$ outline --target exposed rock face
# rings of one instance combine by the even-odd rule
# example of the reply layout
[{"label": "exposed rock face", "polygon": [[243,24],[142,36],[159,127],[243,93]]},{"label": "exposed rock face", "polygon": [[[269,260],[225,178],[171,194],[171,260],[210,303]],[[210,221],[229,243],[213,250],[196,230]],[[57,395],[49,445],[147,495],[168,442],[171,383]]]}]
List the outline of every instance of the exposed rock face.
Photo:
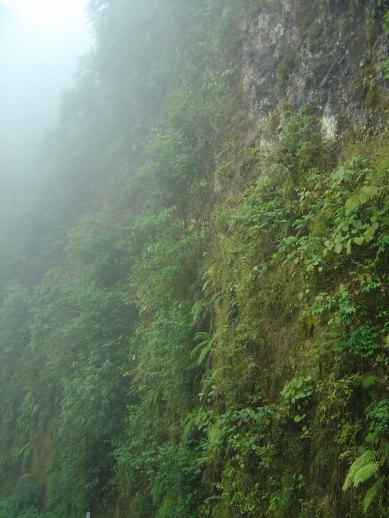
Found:
[{"label": "exposed rock face", "polygon": [[376,6],[378,2],[338,1],[332,9],[323,8],[323,2],[297,0],[264,0],[244,25],[244,61],[242,77],[244,91],[248,95],[251,118],[255,133],[262,139],[267,139],[280,128],[287,113],[310,99],[315,99],[323,109],[322,129],[324,138],[331,139],[351,131],[361,131],[371,126],[380,127],[383,123],[378,114],[388,101],[388,84],[378,64],[389,55],[389,42],[388,33],[382,30],[377,31],[376,27],[381,25],[382,11]]}]

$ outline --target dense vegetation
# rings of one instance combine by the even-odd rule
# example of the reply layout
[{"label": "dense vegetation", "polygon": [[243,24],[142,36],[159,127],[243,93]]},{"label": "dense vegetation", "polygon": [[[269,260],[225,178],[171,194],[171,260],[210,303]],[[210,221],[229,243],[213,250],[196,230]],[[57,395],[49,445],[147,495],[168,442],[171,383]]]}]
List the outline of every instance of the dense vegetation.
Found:
[{"label": "dense vegetation", "polygon": [[[387,384],[388,309],[385,288],[387,282],[389,134],[370,125],[328,141],[322,134],[320,95],[284,113],[285,122],[266,147],[262,142],[247,144],[247,106],[241,88],[240,70],[244,25],[267,1],[241,0],[91,0],[90,15],[97,37],[96,50],[83,61],[75,87],[63,99],[61,119],[48,141],[54,173],[42,196],[1,221],[0,400],[0,518],[52,518],[85,516],[146,518],[235,517],[284,517],[387,516],[388,399],[385,391]],[[370,20],[378,32],[384,30],[385,2],[371,2]],[[334,8],[335,1],[319,3],[322,10]],[[349,1],[349,13],[364,7]]]}]

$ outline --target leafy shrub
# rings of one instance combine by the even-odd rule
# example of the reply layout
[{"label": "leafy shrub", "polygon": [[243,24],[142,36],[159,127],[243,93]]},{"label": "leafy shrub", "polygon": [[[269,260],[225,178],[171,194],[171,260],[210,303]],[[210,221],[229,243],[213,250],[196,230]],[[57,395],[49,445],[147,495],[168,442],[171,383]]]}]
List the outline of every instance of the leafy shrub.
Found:
[{"label": "leafy shrub", "polygon": [[0,502],[0,518],[38,518],[39,515],[37,510],[41,503],[41,494],[34,479],[31,475],[23,475],[17,484],[15,490],[11,496],[7,499]]}]

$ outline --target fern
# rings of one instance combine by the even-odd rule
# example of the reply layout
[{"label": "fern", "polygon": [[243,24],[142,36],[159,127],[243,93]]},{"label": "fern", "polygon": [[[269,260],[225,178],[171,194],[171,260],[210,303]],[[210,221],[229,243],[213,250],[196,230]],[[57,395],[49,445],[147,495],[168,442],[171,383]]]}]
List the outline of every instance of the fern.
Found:
[{"label": "fern", "polygon": [[382,475],[367,491],[364,498],[363,503],[363,509],[365,513],[366,513],[372,502],[374,500],[382,486],[384,482],[384,478]]},{"label": "fern", "polygon": [[[367,450],[358,458],[354,462],[350,467],[345,481],[343,487],[344,492],[352,485],[356,486],[372,477],[379,470],[379,465],[376,461],[376,453],[371,450]],[[365,471],[366,466],[370,467]],[[359,473],[362,469],[363,471]]]},{"label": "fern", "polygon": [[[352,485],[356,487],[379,474],[380,464],[376,458],[376,452],[372,450],[367,450],[359,457],[358,457],[350,467],[345,481],[343,487],[344,492]],[[383,484],[385,479],[385,476],[380,476],[366,492],[363,501],[363,511],[366,513],[374,499],[375,499]]]},{"label": "fern", "polygon": [[379,463],[377,462],[369,462],[369,463],[360,468],[355,474],[353,480],[354,487],[356,487],[365,482],[371,478],[378,473],[379,469]]},{"label": "fern", "polygon": [[194,348],[191,353],[191,357],[195,359],[197,355],[197,361],[198,365],[202,365],[211,352],[213,343],[213,341],[210,337],[209,333],[205,332],[200,332],[195,335],[195,340],[201,340]]}]

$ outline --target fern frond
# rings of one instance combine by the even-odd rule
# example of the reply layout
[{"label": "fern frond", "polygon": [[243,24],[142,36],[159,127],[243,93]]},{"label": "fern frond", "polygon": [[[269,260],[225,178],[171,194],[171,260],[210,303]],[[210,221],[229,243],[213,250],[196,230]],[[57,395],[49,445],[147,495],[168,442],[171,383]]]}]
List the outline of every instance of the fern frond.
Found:
[{"label": "fern frond", "polygon": [[207,346],[203,348],[198,357],[197,362],[198,365],[202,365],[203,363],[210,353],[212,348],[212,342],[209,342]]},{"label": "fern frond", "polygon": [[369,463],[359,469],[355,474],[353,480],[354,487],[356,487],[362,483],[363,483],[371,478],[378,473],[379,469],[379,463],[377,462],[369,462]]},{"label": "fern frond", "polygon": [[353,481],[354,472],[353,474],[352,472],[351,474],[350,469],[346,477],[345,481],[343,485],[343,491],[345,491],[349,488]]},{"label": "fern frond", "polygon": [[210,339],[210,335],[208,332],[200,331],[195,334],[194,339],[197,341],[203,341],[208,340]]},{"label": "fern frond", "polygon": [[364,498],[363,503],[363,509],[364,513],[366,513],[372,502],[374,500],[382,486],[384,482],[384,478],[382,475],[367,491]]},{"label": "fern frond", "polygon": [[200,332],[196,334],[194,338],[198,342],[196,346],[192,349],[191,353],[191,357],[194,358],[200,353],[204,346],[206,346],[209,342],[210,337],[208,333],[204,332]]},{"label": "fern frond", "polygon": [[[355,478],[358,472],[364,467],[370,463],[376,463],[376,455],[375,451],[371,450],[366,450],[361,456],[356,459],[350,467],[346,478],[343,487],[343,491],[346,491],[352,483],[355,486],[359,484],[355,484]],[[364,480],[366,480],[371,477],[369,477]]]},{"label": "fern frond", "polygon": [[197,360],[198,366],[202,364],[210,353],[212,348],[213,343],[213,339],[210,339],[209,333],[204,332],[200,332],[195,335],[195,340],[201,340],[193,349],[191,352],[191,357],[195,359],[197,355]]}]

